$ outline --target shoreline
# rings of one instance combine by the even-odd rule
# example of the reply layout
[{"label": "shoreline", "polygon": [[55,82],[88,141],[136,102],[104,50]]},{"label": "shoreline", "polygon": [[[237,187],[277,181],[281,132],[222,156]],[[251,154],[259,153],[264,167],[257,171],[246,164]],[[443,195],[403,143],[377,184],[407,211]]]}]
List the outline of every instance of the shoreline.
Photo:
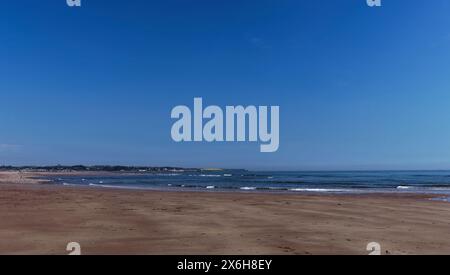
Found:
[{"label": "shoreline", "polygon": [[[154,174],[130,172],[109,172],[105,171],[101,172],[96,171],[88,172],[73,171],[73,172],[13,172],[0,172],[0,182],[15,183],[53,184],[64,186],[71,186],[77,188],[92,188],[105,189],[128,190],[151,191],[174,192],[199,192],[212,193],[216,192],[223,193],[242,193],[265,194],[267,193],[280,194],[332,195],[341,196],[345,195],[352,196],[375,195],[375,196],[394,195],[414,195],[425,196],[439,200],[450,202],[450,194],[445,191],[434,191],[415,189],[410,189],[406,186],[403,188],[390,189],[386,188],[360,189],[352,189],[348,188],[344,192],[343,189],[314,187],[296,188],[258,187],[225,188],[214,186],[188,186],[188,187],[169,184],[167,187],[145,187],[137,186],[109,185],[101,181],[97,183],[79,184],[73,183],[57,182],[57,177],[87,177],[92,176],[97,177],[101,176],[110,177],[143,176],[152,175]],[[12,178],[11,174],[22,174],[22,183],[17,180],[18,176]],[[5,179],[5,175],[9,175]]]},{"label": "shoreline", "polygon": [[212,190],[204,189],[195,189],[179,188],[175,189],[159,188],[138,188],[102,187],[98,185],[64,184],[55,182],[45,178],[59,176],[122,176],[137,175],[134,173],[100,172],[23,172],[21,178],[14,174],[17,172],[0,172],[0,186],[19,187],[32,188],[33,186],[38,187],[56,189],[58,188],[67,189],[89,191],[89,190],[102,191],[106,191],[146,193],[168,193],[223,194],[234,195],[232,194],[279,196],[305,196],[320,197],[324,196],[335,197],[355,197],[378,198],[376,197],[393,198],[402,197],[414,199],[431,199],[449,195],[438,193],[404,192],[369,192],[361,193],[313,192],[297,191],[297,192],[281,190],[273,190],[267,191],[256,189],[257,190],[237,189],[232,191],[225,189],[216,189]]},{"label": "shoreline", "polygon": [[216,193],[233,194],[277,195],[322,196],[334,196],[338,197],[342,196],[357,197],[404,197],[431,200],[445,202],[450,202],[450,194],[442,193],[412,192],[390,191],[350,192],[295,191],[281,189],[279,190],[255,189],[237,189],[233,190],[217,188],[215,189],[178,188],[174,189],[164,188],[148,188],[111,186],[105,187],[100,184],[85,185],[77,184],[69,184],[57,183],[52,180],[45,178],[61,176],[72,176],[76,177],[83,176],[125,176],[144,175],[140,173],[128,172],[97,172],[81,172],[77,171],[67,172],[28,172],[6,171],[0,171],[0,185],[10,184],[41,185],[72,188],[89,190],[94,189],[98,191],[105,190],[127,191],[146,192],[193,193],[201,193],[212,194]]}]

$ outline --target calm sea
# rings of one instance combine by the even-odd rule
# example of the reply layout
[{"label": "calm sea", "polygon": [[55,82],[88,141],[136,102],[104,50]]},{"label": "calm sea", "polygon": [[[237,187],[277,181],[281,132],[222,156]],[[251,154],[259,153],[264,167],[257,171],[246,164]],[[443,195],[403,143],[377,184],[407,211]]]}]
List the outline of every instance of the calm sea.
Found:
[{"label": "calm sea", "polygon": [[156,173],[137,175],[97,176],[76,176],[52,178],[57,184],[111,188],[177,190],[231,191],[260,191],[309,192],[334,193],[362,193],[385,192],[432,193],[450,195],[450,171],[416,171],[336,172],[253,172],[219,171],[221,172],[181,173]]}]

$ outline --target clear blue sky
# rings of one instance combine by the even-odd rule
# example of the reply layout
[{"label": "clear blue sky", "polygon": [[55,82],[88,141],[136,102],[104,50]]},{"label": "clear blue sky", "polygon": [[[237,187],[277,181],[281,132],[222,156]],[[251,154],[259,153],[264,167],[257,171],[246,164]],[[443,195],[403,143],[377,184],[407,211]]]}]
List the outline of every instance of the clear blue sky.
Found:
[{"label": "clear blue sky", "polygon": [[[111,1],[83,0],[83,7],[76,9],[67,7],[64,0],[42,1],[10,1],[3,1],[0,11],[0,164],[125,164],[247,168],[252,169],[441,169],[450,167],[450,0],[383,0],[383,8],[368,8],[363,0],[280,1],[254,0],[200,0],[184,1],[115,0]],[[277,153],[263,154],[256,143],[217,144],[175,143],[170,138],[170,111],[175,105],[192,104],[194,96],[202,96],[206,105],[279,105],[281,109],[280,149]]]}]

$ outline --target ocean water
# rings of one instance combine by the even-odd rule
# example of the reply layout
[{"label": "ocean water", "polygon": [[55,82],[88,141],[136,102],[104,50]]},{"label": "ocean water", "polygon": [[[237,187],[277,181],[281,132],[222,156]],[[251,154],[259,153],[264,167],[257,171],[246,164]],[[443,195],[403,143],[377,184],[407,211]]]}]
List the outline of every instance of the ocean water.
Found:
[{"label": "ocean water", "polygon": [[153,173],[133,175],[101,176],[71,176],[55,178],[50,178],[57,184],[105,188],[140,189],[185,191],[190,190],[214,192],[212,191],[271,192],[293,192],[316,193],[370,193],[383,192],[420,193],[441,194],[450,196],[450,171],[400,171],[354,172],[265,172],[221,171],[219,172],[205,172]]}]

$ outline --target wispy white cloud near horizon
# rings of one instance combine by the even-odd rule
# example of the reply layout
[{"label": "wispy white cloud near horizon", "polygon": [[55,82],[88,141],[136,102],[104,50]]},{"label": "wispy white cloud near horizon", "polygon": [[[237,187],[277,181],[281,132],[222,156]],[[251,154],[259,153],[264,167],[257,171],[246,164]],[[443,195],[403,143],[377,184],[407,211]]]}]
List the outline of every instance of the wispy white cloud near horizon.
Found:
[{"label": "wispy white cloud near horizon", "polygon": [[17,150],[23,147],[22,146],[22,145],[13,144],[1,143],[0,144],[0,152],[11,151]]}]

